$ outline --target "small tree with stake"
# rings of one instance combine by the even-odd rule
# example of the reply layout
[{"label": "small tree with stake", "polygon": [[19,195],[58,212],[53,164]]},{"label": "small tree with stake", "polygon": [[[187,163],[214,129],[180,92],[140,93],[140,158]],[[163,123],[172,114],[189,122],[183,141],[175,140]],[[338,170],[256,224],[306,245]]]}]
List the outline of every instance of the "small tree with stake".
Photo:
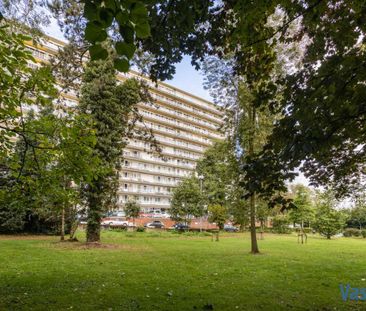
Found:
[{"label": "small tree with stake", "polygon": [[216,240],[217,241],[219,241],[219,230],[222,230],[224,227],[225,221],[226,221],[228,217],[228,213],[227,209],[223,206],[218,204],[213,204],[215,205],[211,205],[208,207],[209,215],[209,220],[210,222],[214,222],[218,225],[219,229],[218,231],[217,229]]},{"label": "small tree with stake", "polygon": [[124,210],[128,218],[132,218],[133,222],[133,227],[135,227],[135,218],[137,218],[138,217],[141,210],[141,206],[135,201],[128,201],[124,206]]}]

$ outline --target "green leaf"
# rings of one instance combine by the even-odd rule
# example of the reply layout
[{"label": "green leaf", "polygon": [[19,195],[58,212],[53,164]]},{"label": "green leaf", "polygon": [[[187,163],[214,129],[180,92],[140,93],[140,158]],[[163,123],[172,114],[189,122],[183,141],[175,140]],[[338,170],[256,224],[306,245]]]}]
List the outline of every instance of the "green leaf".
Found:
[{"label": "green leaf", "polygon": [[147,21],[141,24],[136,24],[135,28],[136,34],[136,36],[142,39],[145,38],[149,37],[151,35],[150,30],[150,26],[148,22]]},{"label": "green leaf", "polygon": [[107,28],[112,24],[113,18],[113,12],[109,9],[101,8],[99,12],[99,17],[101,22],[105,28]]},{"label": "green leaf", "polygon": [[115,46],[117,53],[122,56],[123,55],[130,59],[132,58],[136,49],[135,45],[123,42],[117,42]]},{"label": "green leaf", "polygon": [[142,23],[147,22],[148,11],[147,10],[143,3],[139,2],[135,4],[131,10],[130,17],[133,22],[137,24],[138,23]]},{"label": "green leaf", "polygon": [[128,60],[124,59],[125,58],[121,58],[119,59],[115,59],[114,61],[114,65],[115,69],[121,72],[128,72],[130,66]]},{"label": "green leaf", "polygon": [[97,44],[95,44],[89,48],[89,52],[90,54],[91,60],[105,59],[108,57],[108,53],[106,49],[104,49],[101,45]]},{"label": "green leaf", "polygon": [[99,17],[97,13],[97,8],[95,4],[89,1],[86,1],[84,8],[84,17],[90,21],[98,20]]},{"label": "green leaf", "polygon": [[104,0],[104,4],[105,8],[112,10],[114,12],[116,12],[117,9],[116,2],[115,0]]},{"label": "green leaf", "polygon": [[129,18],[129,16],[127,12],[125,11],[119,11],[116,16],[115,15],[116,20],[120,26],[124,25],[128,22]]},{"label": "green leaf", "polygon": [[104,41],[107,37],[107,34],[104,28],[99,24],[95,22],[88,22],[85,29],[85,39],[90,42],[92,43],[96,42],[100,42]]},{"label": "green leaf", "polygon": [[131,26],[127,25],[121,26],[120,24],[120,34],[121,34],[123,38],[126,43],[134,43],[134,30]]}]

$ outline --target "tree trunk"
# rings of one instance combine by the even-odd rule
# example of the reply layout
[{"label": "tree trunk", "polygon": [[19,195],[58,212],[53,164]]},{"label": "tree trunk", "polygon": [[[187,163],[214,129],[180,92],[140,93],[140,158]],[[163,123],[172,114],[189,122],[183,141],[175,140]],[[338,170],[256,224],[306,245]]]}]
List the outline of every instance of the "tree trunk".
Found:
[{"label": "tree trunk", "polygon": [[60,240],[63,241],[65,240],[65,209],[63,206],[61,214],[61,225]]},{"label": "tree trunk", "polygon": [[[251,194],[250,199],[250,208],[251,240],[251,254],[255,254],[259,253],[259,251],[256,234],[256,223],[255,225],[256,220],[255,197],[255,192]],[[248,141],[248,155],[253,157],[254,153],[254,142],[256,131],[255,132],[256,126],[256,109],[253,105],[251,108],[250,123],[251,128]]]},{"label": "tree trunk", "polygon": [[255,194],[252,194],[250,198],[250,219],[251,229],[250,227],[251,235],[251,253],[255,254],[259,253],[259,251],[256,234],[256,225],[255,220],[256,222],[255,203]]},{"label": "tree trunk", "polygon": [[100,242],[100,235],[102,207],[102,203],[100,199],[101,193],[101,186],[100,182],[96,182],[96,184],[89,190],[88,199],[89,206],[88,217],[86,237],[87,237],[87,243]]}]

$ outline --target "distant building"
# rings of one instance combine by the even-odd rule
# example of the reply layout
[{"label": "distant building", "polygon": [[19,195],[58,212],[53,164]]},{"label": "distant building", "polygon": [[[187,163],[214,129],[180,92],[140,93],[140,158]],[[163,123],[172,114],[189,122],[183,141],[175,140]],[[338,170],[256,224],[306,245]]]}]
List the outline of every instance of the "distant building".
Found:
[{"label": "distant building", "polygon": [[[177,186],[181,179],[192,174],[197,161],[211,144],[214,139],[223,139],[223,135],[218,132],[218,128],[223,122],[223,112],[213,103],[181,90],[162,82],[157,85],[133,71],[126,74],[118,74],[118,79],[122,80],[132,77],[143,79],[148,83],[154,101],[154,105],[143,103],[138,104],[139,111],[143,117],[143,123],[139,122],[136,127],[146,126],[153,130],[154,136],[162,150],[162,157],[150,151],[149,143],[139,140],[131,140],[124,152],[123,170],[120,172],[119,205],[122,209],[124,203],[130,200],[136,200],[146,212],[156,210],[164,210],[169,209],[173,188]],[[51,55],[55,55],[65,43],[56,39],[48,37],[41,45],[33,46],[30,42],[28,46],[38,63],[48,61]],[[66,104],[71,106],[76,105],[78,100],[75,92],[70,91],[62,95]]]}]

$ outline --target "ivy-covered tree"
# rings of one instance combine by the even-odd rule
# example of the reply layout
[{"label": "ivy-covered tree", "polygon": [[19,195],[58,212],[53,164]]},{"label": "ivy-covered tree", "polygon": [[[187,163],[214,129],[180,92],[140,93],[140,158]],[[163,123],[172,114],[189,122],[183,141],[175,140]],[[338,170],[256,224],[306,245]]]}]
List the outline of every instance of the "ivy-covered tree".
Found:
[{"label": "ivy-covered tree", "polygon": [[87,242],[96,242],[100,241],[100,223],[102,215],[107,209],[113,207],[116,201],[116,192],[118,188],[118,172],[122,160],[123,150],[127,143],[128,138],[132,136],[132,130],[138,118],[136,112],[136,104],[142,101],[149,101],[149,96],[145,87],[139,82],[133,79],[127,80],[121,84],[117,84],[116,72],[114,68],[112,58],[105,61],[93,61],[88,64],[83,78],[79,108],[84,114],[89,115],[93,122],[92,127],[96,137],[96,142],[93,152],[93,156],[100,160],[100,164],[94,169],[94,179],[83,186],[82,193],[85,198],[88,209],[87,238]]}]

